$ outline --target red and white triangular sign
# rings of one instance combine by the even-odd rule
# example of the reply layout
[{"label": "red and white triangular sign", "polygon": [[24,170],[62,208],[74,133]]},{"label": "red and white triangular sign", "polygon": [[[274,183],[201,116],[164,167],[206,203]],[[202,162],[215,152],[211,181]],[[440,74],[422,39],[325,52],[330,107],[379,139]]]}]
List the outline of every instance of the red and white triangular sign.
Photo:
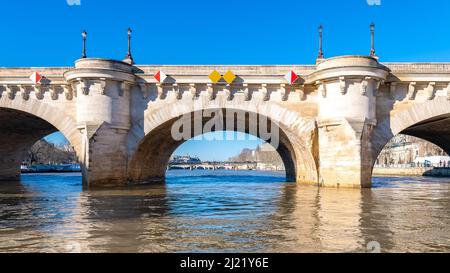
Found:
[{"label": "red and white triangular sign", "polygon": [[39,82],[42,80],[42,76],[37,72],[34,72],[30,77],[30,80],[35,84],[41,83]]},{"label": "red and white triangular sign", "polygon": [[167,75],[163,72],[162,71],[158,71],[154,76],[155,79],[160,83],[162,83],[167,79]]},{"label": "red and white triangular sign", "polygon": [[288,74],[286,74],[284,78],[291,84],[294,84],[297,80],[300,77],[293,71],[289,71]]}]

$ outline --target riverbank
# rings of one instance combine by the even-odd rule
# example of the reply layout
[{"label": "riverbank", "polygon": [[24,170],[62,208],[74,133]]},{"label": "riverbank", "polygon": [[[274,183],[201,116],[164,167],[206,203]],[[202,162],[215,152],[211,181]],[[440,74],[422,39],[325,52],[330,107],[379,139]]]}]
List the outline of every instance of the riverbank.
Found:
[{"label": "riverbank", "polygon": [[373,171],[373,176],[417,176],[440,177],[450,177],[450,168],[446,167],[422,167],[388,168],[379,168],[375,167]]},{"label": "riverbank", "polygon": [[21,169],[21,173],[25,174],[34,173],[74,173],[81,172],[81,168],[79,164],[62,164],[60,165],[42,165],[22,166]]}]

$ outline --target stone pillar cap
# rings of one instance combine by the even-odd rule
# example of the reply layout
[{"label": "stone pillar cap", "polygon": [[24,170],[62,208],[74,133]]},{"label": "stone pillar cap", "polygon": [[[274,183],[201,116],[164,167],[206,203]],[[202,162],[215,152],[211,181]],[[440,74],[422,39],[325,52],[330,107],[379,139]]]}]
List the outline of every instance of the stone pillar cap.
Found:
[{"label": "stone pillar cap", "polygon": [[75,64],[75,68],[67,71],[64,74],[64,76],[67,81],[76,80],[77,78],[100,79],[107,79],[120,81],[135,82],[134,67],[126,62],[109,59],[93,58],[84,58],[76,61]]},{"label": "stone pillar cap", "polygon": [[354,78],[367,77],[372,77],[372,78],[385,80],[390,72],[389,68],[379,63],[377,59],[373,57],[367,56],[349,55],[351,56],[342,56],[325,59],[316,65],[317,70],[307,77],[306,82],[310,84],[320,81],[330,80],[342,77]]}]

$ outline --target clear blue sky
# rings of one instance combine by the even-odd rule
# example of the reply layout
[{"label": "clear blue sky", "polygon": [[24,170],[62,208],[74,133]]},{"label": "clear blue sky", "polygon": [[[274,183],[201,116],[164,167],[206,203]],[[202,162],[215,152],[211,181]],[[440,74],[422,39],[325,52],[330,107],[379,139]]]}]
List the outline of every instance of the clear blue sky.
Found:
[{"label": "clear blue sky", "polygon": [[[381,61],[450,61],[450,0],[381,0],[381,6],[369,6],[366,0],[310,0],[270,1],[266,0],[188,1],[184,0],[158,1],[130,0],[126,1],[81,0],[81,6],[69,6],[66,0],[42,0],[36,1],[17,0],[13,1],[1,1],[0,6],[2,17],[0,41],[0,66],[71,66],[81,53],[80,32],[85,28],[88,32],[88,56],[122,59],[126,52],[126,28],[133,27],[133,54],[137,64],[313,64],[317,55],[317,26],[322,23],[325,27],[324,38],[324,48],[326,57],[350,54],[369,54],[370,44],[368,26],[372,21],[376,23],[376,49]],[[211,159],[210,147],[224,147],[215,157],[228,158],[235,151],[247,146],[254,147],[256,142],[239,141],[222,145],[215,142],[200,145],[187,143],[181,152],[200,155],[203,159]],[[53,140],[61,141],[57,135]]]}]

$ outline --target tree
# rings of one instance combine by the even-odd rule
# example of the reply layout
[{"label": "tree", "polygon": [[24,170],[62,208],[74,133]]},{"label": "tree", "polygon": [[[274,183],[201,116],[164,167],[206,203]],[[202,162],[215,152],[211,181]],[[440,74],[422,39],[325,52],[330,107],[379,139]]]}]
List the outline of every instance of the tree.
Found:
[{"label": "tree", "polygon": [[74,150],[70,146],[66,145],[57,145],[50,143],[45,140],[40,140],[28,151],[26,159],[25,158],[24,163],[28,165],[45,164],[55,165],[58,164],[70,164],[78,162]]}]

